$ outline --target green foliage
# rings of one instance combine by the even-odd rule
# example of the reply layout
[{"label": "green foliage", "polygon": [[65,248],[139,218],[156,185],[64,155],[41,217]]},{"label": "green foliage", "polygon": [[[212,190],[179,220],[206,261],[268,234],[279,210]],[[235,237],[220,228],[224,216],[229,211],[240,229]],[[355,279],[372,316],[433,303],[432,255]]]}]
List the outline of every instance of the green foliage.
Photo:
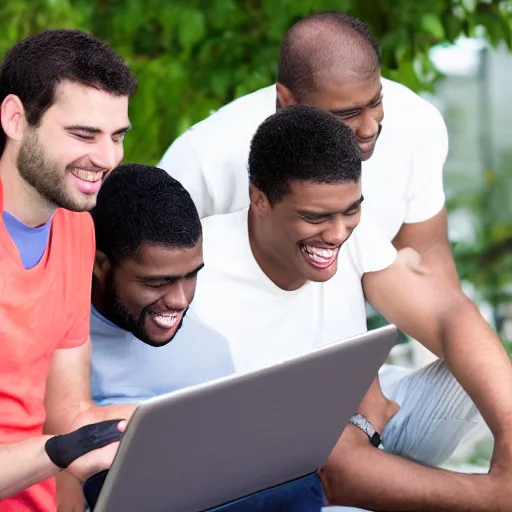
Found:
[{"label": "green foliage", "polygon": [[502,40],[511,47],[512,39],[510,25],[511,3],[487,0],[335,0],[4,0],[0,4],[0,55],[21,38],[48,27],[78,27],[104,38],[123,56],[140,79],[140,88],[131,106],[131,118],[134,128],[126,142],[126,160],[144,163],[156,163],[173,139],[191,125],[232,99],[269,84],[275,80],[279,41],[290,24],[309,13],[330,10],[343,11],[361,18],[369,24],[381,42],[383,50],[383,74],[416,89],[429,88],[438,76],[426,54],[431,46],[444,41],[452,41],[462,33],[473,34],[479,25],[483,25],[492,44]]}]

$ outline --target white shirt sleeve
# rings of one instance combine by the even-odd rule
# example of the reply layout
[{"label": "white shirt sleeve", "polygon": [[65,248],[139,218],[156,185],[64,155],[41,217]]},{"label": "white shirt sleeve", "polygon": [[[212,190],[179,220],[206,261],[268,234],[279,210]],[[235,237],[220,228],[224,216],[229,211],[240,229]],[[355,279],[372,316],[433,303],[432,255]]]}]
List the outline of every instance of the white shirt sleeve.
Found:
[{"label": "white shirt sleeve", "polygon": [[404,222],[409,223],[423,222],[433,217],[441,211],[445,202],[445,196],[443,184],[443,170],[449,148],[447,127],[441,114],[433,105],[427,103],[424,110],[418,112],[417,122],[419,126],[414,135],[415,139],[412,143],[415,147],[412,153],[412,171],[407,196],[407,207]]},{"label": "white shirt sleeve", "polygon": [[190,194],[198,211],[200,218],[206,217],[213,214],[212,198],[201,160],[193,145],[191,131],[187,131],[175,140],[167,150],[157,166],[166,171],[175,179],[180,182],[183,186]]},{"label": "white shirt sleeve", "polygon": [[384,236],[367,213],[365,216],[364,209],[360,222],[347,242],[350,256],[360,275],[362,276],[366,273],[383,270],[391,265],[395,260],[397,255],[397,251],[390,242],[386,240]]}]

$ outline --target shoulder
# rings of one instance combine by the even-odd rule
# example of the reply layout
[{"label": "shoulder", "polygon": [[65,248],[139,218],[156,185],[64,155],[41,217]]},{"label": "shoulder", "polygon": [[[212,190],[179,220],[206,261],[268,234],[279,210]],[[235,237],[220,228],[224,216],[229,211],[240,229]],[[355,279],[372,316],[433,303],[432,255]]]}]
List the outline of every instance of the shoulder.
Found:
[{"label": "shoulder", "polygon": [[87,268],[90,279],[95,252],[95,237],[93,220],[89,212],[74,212],[60,208],[55,213],[54,222],[52,228],[52,240],[55,239],[59,240],[60,253],[63,258],[69,257],[74,259],[72,266],[76,269],[79,261],[82,261]]},{"label": "shoulder", "polygon": [[363,210],[363,213],[360,222],[347,242],[347,248],[353,263],[358,270],[361,276],[366,273],[382,270],[390,266],[396,260],[397,252],[389,240],[386,239],[378,225],[368,213]]},{"label": "shoulder", "polygon": [[181,332],[182,336],[198,342],[202,345],[212,348],[225,350],[229,350],[228,342],[226,338],[199,318],[192,306],[187,313],[183,325]]},{"label": "shoulder", "polygon": [[273,85],[236,99],[224,106],[190,128],[174,141],[170,148],[185,145],[192,147],[200,156],[204,153],[215,155],[224,148],[234,148],[242,142],[248,143],[260,123],[275,111],[276,92]]},{"label": "shoulder", "polygon": [[231,213],[212,215],[201,220],[203,233],[203,248],[205,252],[205,258],[207,253],[227,251],[227,248],[235,250],[240,246],[240,239],[246,237],[248,232],[247,221],[248,207]]},{"label": "shoulder", "polygon": [[436,106],[406,86],[397,82],[382,78],[383,95],[385,117],[384,123],[389,120],[395,122],[408,123],[402,126],[402,129],[413,130],[425,128],[437,128],[444,127],[445,123],[442,114]]}]

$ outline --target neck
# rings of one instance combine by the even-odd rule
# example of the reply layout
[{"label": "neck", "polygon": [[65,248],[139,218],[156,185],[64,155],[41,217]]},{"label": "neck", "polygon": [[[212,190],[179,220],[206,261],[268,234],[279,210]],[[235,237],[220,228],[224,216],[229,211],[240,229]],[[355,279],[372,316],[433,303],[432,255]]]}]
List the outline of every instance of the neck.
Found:
[{"label": "neck", "polygon": [[260,219],[252,211],[249,207],[248,218],[249,242],[254,258],[266,276],[278,287],[286,291],[293,291],[298,289],[305,285],[307,281],[302,277],[295,276],[290,272],[290,268],[281,262],[276,257],[268,247],[272,247],[272,242],[265,232],[264,227]]},{"label": "neck", "polygon": [[37,190],[24,180],[19,173],[16,162],[10,150],[6,147],[0,159],[0,178],[2,182],[3,196],[3,210],[8,212],[29,227],[37,227],[46,223],[56,209],[54,205],[49,204],[47,200],[40,195]]}]

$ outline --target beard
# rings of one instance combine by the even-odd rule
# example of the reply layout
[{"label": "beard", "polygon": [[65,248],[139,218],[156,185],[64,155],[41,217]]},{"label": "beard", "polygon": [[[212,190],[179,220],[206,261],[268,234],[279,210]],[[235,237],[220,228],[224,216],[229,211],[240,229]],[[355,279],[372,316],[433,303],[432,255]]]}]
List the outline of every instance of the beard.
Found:
[{"label": "beard", "polygon": [[90,210],[94,206],[96,199],[95,195],[87,197],[72,193],[66,183],[66,174],[72,166],[66,166],[63,170],[55,159],[50,156],[41,143],[35,128],[30,128],[21,143],[17,162],[17,166],[20,176],[39,193],[51,209],[60,208],[78,212]]},{"label": "beard", "polygon": [[156,347],[164,346],[171,342],[181,328],[185,317],[189,308],[185,309],[179,324],[171,337],[163,342],[156,342],[151,339],[145,328],[146,317],[154,313],[153,308],[153,303],[143,308],[138,317],[130,313],[119,298],[115,285],[114,272],[111,270],[106,277],[105,288],[101,303],[102,309],[101,313],[110,321],[122,329],[129,332],[141,341],[151,346]]}]

